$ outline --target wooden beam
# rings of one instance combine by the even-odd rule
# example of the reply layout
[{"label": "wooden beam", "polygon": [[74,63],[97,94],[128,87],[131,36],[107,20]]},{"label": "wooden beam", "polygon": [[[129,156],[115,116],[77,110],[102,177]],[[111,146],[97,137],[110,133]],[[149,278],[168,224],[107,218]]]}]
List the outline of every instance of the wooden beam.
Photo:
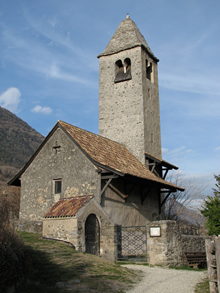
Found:
[{"label": "wooden beam", "polygon": [[163,189],[159,192],[162,193],[175,192],[178,190],[175,188],[168,188],[165,190]]},{"label": "wooden beam", "polygon": [[152,166],[152,167],[151,171],[149,167],[149,170],[153,173],[156,166],[156,165],[155,161],[154,163],[147,163],[147,167]]},{"label": "wooden beam", "polygon": [[154,172],[156,165],[156,163],[154,163],[153,168],[151,170],[152,174]]},{"label": "wooden beam", "polygon": [[162,177],[162,179],[165,179],[168,172],[168,168],[165,169],[161,171],[167,170],[166,171]]},{"label": "wooden beam", "polygon": [[109,184],[109,187],[114,191],[122,198],[124,199],[124,200],[128,198],[128,195],[126,195],[121,192],[115,187],[111,184]]},{"label": "wooden beam", "polygon": [[110,178],[105,185],[101,191],[100,195],[100,199],[102,195],[112,180],[114,178]]},{"label": "wooden beam", "polygon": [[109,175],[101,176],[101,179],[108,179],[113,178],[111,179],[118,178],[118,175],[112,174],[113,175]]},{"label": "wooden beam", "polygon": [[164,199],[160,205],[160,207],[162,207],[164,203],[165,203],[169,196],[172,192],[171,190]]}]

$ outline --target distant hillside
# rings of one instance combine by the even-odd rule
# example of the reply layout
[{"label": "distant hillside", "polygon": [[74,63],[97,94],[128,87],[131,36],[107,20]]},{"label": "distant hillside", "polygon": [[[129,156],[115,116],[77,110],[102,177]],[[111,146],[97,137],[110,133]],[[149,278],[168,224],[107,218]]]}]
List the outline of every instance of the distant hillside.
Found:
[{"label": "distant hillside", "polygon": [[24,165],[37,148],[44,138],[43,136],[32,128],[25,122],[14,114],[4,108],[0,107],[0,177],[1,181],[5,181],[5,178],[10,179],[16,172],[19,169]]},{"label": "distant hillside", "polygon": [[[198,208],[193,208],[187,207],[182,204],[176,200],[172,207],[170,211],[169,219],[173,220],[177,220],[177,217],[179,221],[184,221],[193,225],[199,225],[203,226],[205,219],[202,215],[198,210]],[[168,198],[167,203],[165,206],[165,213],[168,214],[169,200]],[[178,215],[178,217],[175,216]]]}]

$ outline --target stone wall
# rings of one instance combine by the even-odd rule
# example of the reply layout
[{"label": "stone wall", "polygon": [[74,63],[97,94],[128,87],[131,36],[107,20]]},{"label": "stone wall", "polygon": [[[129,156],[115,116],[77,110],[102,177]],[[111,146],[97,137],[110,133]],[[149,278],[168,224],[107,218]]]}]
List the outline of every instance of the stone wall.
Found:
[{"label": "stone wall", "polygon": [[77,219],[73,217],[70,218],[68,217],[64,218],[47,218],[43,220],[43,229],[42,236],[48,238],[49,238],[66,241],[72,243],[77,250],[78,246],[78,242],[77,223]]},{"label": "stone wall", "polygon": [[20,219],[18,223],[17,224],[17,230],[20,231],[32,232],[39,233],[41,234],[42,232],[42,221],[27,221]]},{"label": "stone wall", "polygon": [[[205,251],[205,242],[206,236],[190,235],[184,235],[180,233],[178,225],[175,221],[155,221],[150,223],[147,227],[147,246],[148,262],[153,265],[168,265],[181,266],[186,264],[184,252],[189,251]],[[150,227],[160,227],[160,236],[150,236]]]},{"label": "stone wall", "polygon": [[101,227],[100,232],[100,256],[112,261],[116,261],[117,259],[117,248],[116,229],[116,225],[107,224],[107,225]]},{"label": "stone wall", "polygon": [[[56,202],[61,198],[66,197],[70,197],[88,194],[93,194],[97,199],[99,201],[100,180],[94,165],[59,127],[48,140],[32,162],[23,174],[21,178],[21,188],[20,211],[19,222],[27,231],[36,232],[35,226],[28,224],[31,223],[42,223],[44,213]],[[61,180],[62,184],[61,193],[55,194],[55,180]],[[59,146],[59,148],[54,148],[55,146]]]}]

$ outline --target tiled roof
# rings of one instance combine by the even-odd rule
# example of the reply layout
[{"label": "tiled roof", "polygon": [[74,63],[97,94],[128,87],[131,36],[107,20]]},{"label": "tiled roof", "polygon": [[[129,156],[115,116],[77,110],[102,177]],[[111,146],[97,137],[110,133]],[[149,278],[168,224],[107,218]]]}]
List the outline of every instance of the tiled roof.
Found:
[{"label": "tiled roof", "polygon": [[84,196],[80,196],[69,198],[65,198],[61,199],[56,203],[45,213],[43,217],[45,218],[64,217],[70,217],[75,216],[75,215],[86,203],[90,201],[93,196],[94,195],[82,195]]},{"label": "tiled roof", "polygon": [[120,173],[138,177],[159,183],[168,187],[171,187],[183,190],[183,189],[158,177],[151,172],[123,145],[103,137],[74,126],[62,121],[58,121],[58,125],[60,125],[78,145],[92,160],[94,164],[97,163],[102,166],[112,169]]},{"label": "tiled roof", "polygon": [[148,52],[154,58],[158,61],[159,61],[153,54],[145,39],[134,22],[129,18],[127,18],[121,22],[118,27],[112,38],[103,52],[97,57],[99,57],[112,54],[138,46],[143,46]]}]

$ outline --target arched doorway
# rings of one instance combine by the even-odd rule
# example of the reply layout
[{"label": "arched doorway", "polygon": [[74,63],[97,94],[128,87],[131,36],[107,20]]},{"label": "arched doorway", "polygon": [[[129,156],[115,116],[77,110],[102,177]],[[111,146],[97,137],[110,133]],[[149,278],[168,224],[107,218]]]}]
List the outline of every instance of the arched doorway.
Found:
[{"label": "arched doorway", "polygon": [[100,249],[100,228],[98,220],[95,214],[90,214],[87,218],[85,224],[85,238],[86,248],[86,252],[92,254],[99,255]]}]

